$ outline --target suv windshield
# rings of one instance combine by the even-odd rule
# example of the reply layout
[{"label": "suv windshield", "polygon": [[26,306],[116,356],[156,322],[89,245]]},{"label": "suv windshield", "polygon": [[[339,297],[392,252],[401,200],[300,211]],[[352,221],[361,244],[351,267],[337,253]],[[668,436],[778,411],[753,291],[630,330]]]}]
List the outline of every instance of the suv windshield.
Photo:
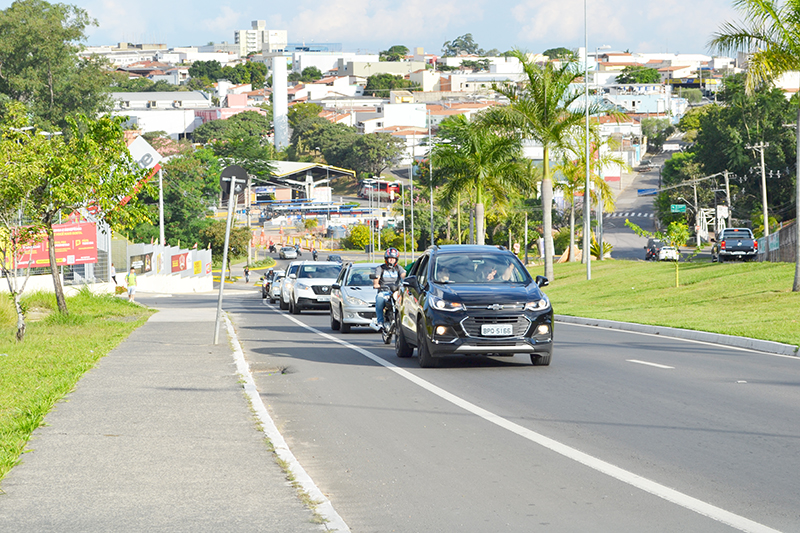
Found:
[{"label": "suv windshield", "polygon": [[531,277],[512,256],[505,254],[490,255],[482,254],[450,254],[437,256],[433,272],[433,281],[437,283],[474,283],[478,284],[491,283],[531,283]]},{"label": "suv windshield", "polygon": [[338,265],[303,265],[297,275],[298,278],[336,278],[339,274],[341,267]]}]

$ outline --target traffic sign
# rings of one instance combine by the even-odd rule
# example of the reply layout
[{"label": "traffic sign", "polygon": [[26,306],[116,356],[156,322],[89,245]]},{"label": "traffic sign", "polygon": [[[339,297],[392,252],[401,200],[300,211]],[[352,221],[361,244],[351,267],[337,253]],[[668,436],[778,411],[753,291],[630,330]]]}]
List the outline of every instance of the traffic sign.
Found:
[{"label": "traffic sign", "polygon": [[231,165],[222,170],[220,181],[220,187],[225,195],[229,194],[230,185],[235,179],[234,194],[238,194],[244,191],[249,178],[247,171],[240,166],[236,165]]},{"label": "traffic sign", "polygon": [[685,213],[686,211],[686,205],[684,204],[671,204],[670,209],[671,207],[671,213]]}]

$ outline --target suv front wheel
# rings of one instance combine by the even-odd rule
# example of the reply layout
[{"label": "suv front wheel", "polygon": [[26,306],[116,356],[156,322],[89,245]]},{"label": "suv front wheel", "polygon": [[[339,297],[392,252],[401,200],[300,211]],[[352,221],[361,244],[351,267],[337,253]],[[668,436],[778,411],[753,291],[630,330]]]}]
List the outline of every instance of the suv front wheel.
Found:
[{"label": "suv front wheel", "polygon": [[420,322],[417,328],[417,343],[418,361],[421,368],[432,368],[438,366],[438,360],[431,355],[428,344],[427,337],[423,324]]}]

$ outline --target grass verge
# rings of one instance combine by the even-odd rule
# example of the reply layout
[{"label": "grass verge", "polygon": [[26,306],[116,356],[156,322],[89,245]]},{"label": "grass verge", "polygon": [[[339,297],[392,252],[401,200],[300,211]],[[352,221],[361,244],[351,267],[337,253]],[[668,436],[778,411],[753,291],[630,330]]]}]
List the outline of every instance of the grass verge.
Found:
[{"label": "grass verge", "polygon": [[19,343],[15,341],[16,317],[9,298],[0,298],[0,480],[16,464],[31,434],[41,423],[53,405],[71,391],[81,376],[122,341],[135,329],[144,323],[153,311],[109,295],[95,296],[85,290],[77,295],[66,299],[69,312],[66,316],[57,313],[55,298],[52,294],[38,293],[26,296],[23,301],[30,315],[38,318],[28,321],[24,341]]},{"label": "grass verge", "polygon": [[586,266],[579,263],[554,265],[555,279],[545,290],[552,302],[556,314],[604,319],[712,332],[779,342],[800,346],[800,293],[791,292],[795,267],[793,263],[680,263],[680,286],[675,288],[675,268],[673,263],[604,260],[591,262],[591,280],[586,280]]}]

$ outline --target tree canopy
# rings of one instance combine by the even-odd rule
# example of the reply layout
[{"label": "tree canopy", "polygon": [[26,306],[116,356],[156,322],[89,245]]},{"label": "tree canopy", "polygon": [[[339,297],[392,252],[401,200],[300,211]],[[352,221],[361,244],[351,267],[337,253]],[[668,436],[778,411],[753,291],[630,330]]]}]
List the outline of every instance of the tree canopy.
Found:
[{"label": "tree canopy", "polygon": [[443,57],[454,57],[462,54],[466,54],[483,56],[484,52],[475,41],[471,33],[467,33],[450,41],[446,41],[442,46]]},{"label": "tree canopy", "polygon": [[422,88],[417,84],[406,79],[400,75],[395,75],[387,73],[380,73],[368,77],[364,92],[365,95],[374,96],[388,97],[391,90],[401,90],[418,91]]},{"label": "tree canopy", "polygon": [[403,60],[409,52],[409,48],[403,45],[394,45],[387,50],[381,51],[379,56],[381,61],[385,61],[396,62]]},{"label": "tree canopy", "polygon": [[574,53],[570,49],[563,47],[559,47],[553,48],[543,51],[543,55],[547,56],[549,59],[566,58],[570,58],[574,56]]},{"label": "tree canopy", "polygon": [[617,83],[626,84],[644,84],[661,83],[661,78],[657,69],[643,66],[626,66],[616,77]]},{"label": "tree canopy", "polygon": [[111,106],[108,94],[110,79],[105,63],[97,58],[79,58],[77,53],[81,50],[87,28],[97,24],[82,8],[64,4],[52,4],[42,0],[17,0],[0,14],[0,93],[25,104],[31,113],[35,124],[47,129],[67,127],[67,117],[83,114],[91,117]]}]

